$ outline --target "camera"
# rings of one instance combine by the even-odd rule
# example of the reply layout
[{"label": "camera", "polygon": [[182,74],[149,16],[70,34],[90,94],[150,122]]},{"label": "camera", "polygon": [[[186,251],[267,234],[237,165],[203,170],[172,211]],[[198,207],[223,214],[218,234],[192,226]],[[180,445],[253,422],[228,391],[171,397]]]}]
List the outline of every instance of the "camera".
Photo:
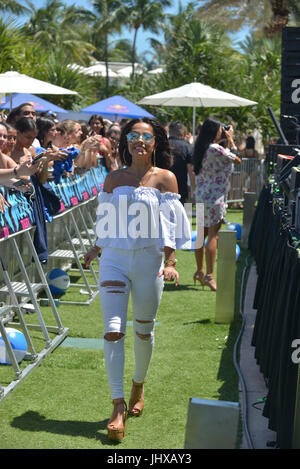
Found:
[{"label": "camera", "polygon": [[227,135],[225,133],[225,129],[227,132],[230,128],[230,125],[221,124],[222,128],[222,132],[221,137],[219,144],[225,148],[226,148],[227,144]]}]

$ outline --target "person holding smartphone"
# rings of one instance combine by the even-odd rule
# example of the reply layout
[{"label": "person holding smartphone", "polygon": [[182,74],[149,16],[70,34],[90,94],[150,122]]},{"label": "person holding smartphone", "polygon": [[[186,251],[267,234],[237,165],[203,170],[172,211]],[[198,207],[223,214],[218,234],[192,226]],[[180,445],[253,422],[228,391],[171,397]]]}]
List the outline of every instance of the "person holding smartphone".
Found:
[{"label": "person holding smartphone", "polygon": [[28,156],[23,158],[18,164],[9,156],[4,153],[2,149],[5,149],[7,143],[8,127],[6,123],[0,121],[0,183],[3,185],[11,185],[16,182],[19,178],[24,177],[28,177],[35,173],[39,168],[39,166],[34,167],[31,163],[31,157]]},{"label": "person holding smartphone", "polygon": [[[194,284],[197,280],[204,286],[208,286],[212,291],[216,291],[217,287],[214,275],[214,271],[217,248],[218,235],[221,225],[226,213],[226,197],[230,187],[230,177],[233,170],[233,163],[241,163],[240,158],[234,153],[237,149],[234,140],[234,130],[232,126],[225,126],[217,119],[210,117],[205,120],[195,143],[194,152],[193,156],[196,190],[195,196],[196,202],[204,204],[204,238],[207,237],[206,248],[204,245],[200,248],[195,249],[195,257],[197,266],[197,270],[194,274]],[[206,274],[204,267],[204,257],[206,261]]]},{"label": "person holding smartphone", "polygon": [[15,125],[17,132],[16,144],[11,153],[11,158],[17,163],[22,162],[23,158],[31,158],[31,161],[35,160],[38,156],[39,165],[36,165],[36,175],[41,185],[47,181],[49,172],[49,165],[51,166],[55,160],[62,160],[68,156],[65,152],[42,147],[36,148],[32,145],[38,133],[38,129],[34,119],[23,117],[18,119]]}]

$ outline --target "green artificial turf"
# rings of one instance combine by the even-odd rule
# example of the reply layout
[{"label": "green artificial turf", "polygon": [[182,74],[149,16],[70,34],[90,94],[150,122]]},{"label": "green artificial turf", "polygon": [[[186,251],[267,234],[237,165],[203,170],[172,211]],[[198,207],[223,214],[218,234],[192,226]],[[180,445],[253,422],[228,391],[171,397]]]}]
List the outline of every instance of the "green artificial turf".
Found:
[{"label": "green artificial turf", "polygon": [[[60,304],[58,310],[63,326],[70,328],[67,341],[53,351],[0,405],[0,449],[105,449],[109,448],[128,449],[183,449],[189,399],[193,397],[238,402],[238,376],[233,363],[233,348],[242,323],[239,313],[239,296],[241,275],[248,252],[243,247],[237,265],[236,302],[235,320],[230,324],[214,324],[216,294],[193,283],[195,267],[194,253],[190,251],[180,251],[176,253],[180,277],[179,286],[166,284],[155,327],[155,348],[145,388],[145,409],[141,418],[128,418],[126,429],[126,438],[119,444],[109,442],[106,435],[106,427],[112,408],[106,375],[103,351],[99,345],[103,332],[99,296],[89,306]],[[127,331],[125,344],[126,356],[124,385],[127,401],[129,397],[134,366],[132,318],[129,307]],[[0,366],[0,384],[5,385],[13,377],[11,367]],[[227,220],[242,223],[242,210],[231,209],[227,214]],[[50,307],[41,307],[46,323],[54,323]],[[79,288],[70,288],[64,298],[80,299]],[[38,332],[34,332],[34,343],[40,350],[44,345]],[[76,346],[76,339],[98,339],[84,342],[88,348]],[[25,318],[36,323],[35,314]],[[21,368],[29,363],[22,361]]]}]

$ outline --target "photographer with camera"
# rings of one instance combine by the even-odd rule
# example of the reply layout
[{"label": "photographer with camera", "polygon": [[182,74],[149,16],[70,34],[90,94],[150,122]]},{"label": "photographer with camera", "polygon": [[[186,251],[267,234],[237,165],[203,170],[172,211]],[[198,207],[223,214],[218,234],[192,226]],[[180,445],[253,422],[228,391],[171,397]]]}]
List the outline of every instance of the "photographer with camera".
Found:
[{"label": "photographer with camera", "polygon": [[[240,159],[235,153],[237,148],[234,142],[234,130],[232,126],[226,126],[216,119],[211,117],[205,120],[195,143],[193,158],[194,165],[196,192],[195,197],[197,203],[204,203],[204,238],[207,237],[206,248],[195,249],[195,256],[197,265],[197,269],[194,275],[194,284],[197,280],[204,286],[208,286],[212,291],[216,291],[217,286],[214,277],[214,269],[217,247],[218,233],[221,227],[222,221],[226,213],[226,197],[230,187],[230,178],[233,168],[233,163],[241,163]],[[204,270],[204,253],[206,262],[206,274]]]}]

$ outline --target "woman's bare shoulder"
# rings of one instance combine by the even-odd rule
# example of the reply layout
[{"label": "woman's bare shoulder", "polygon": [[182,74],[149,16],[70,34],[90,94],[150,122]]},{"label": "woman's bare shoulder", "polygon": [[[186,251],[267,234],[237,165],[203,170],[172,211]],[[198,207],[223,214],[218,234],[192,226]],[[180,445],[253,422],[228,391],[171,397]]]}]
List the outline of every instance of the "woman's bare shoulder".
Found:
[{"label": "woman's bare shoulder", "polygon": [[104,187],[103,187],[105,192],[112,192],[114,188],[123,185],[124,177],[127,173],[125,168],[121,168],[110,172],[105,178]]},{"label": "woman's bare shoulder", "polygon": [[12,168],[16,166],[16,162],[8,155],[0,152],[0,157],[1,157],[0,161],[0,165],[2,162],[1,169],[7,169]]},{"label": "woman's bare shoulder", "polygon": [[157,168],[158,170],[158,180],[161,192],[173,192],[178,193],[178,185],[177,180],[175,174],[171,171],[167,169]]}]

